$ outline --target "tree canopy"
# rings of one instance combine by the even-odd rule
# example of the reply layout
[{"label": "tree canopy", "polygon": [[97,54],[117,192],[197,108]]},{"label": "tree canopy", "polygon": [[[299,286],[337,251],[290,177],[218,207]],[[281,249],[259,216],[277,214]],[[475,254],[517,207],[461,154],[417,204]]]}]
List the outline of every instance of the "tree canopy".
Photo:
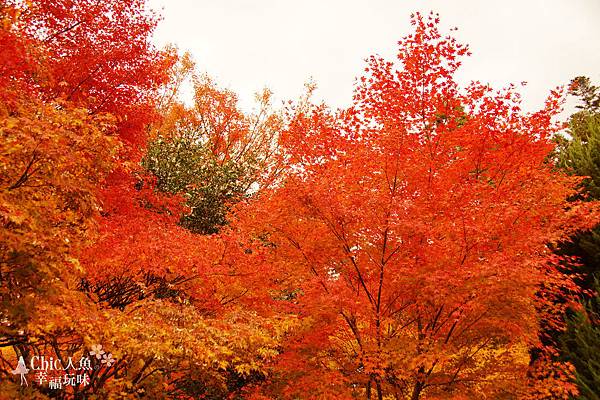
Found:
[{"label": "tree canopy", "polygon": [[[235,94],[198,72],[190,57],[173,47],[156,48],[150,39],[160,18],[141,0],[8,0],[0,5],[0,397],[29,399],[414,399],[568,399],[592,381],[579,363],[596,342],[596,315],[591,310],[566,319],[566,327],[586,326],[560,343],[543,341],[543,324],[562,327],[572,298],[557,295],[577,290],[577,277],[562,268],[576,256],[557,247],[598,225],[596,196],[597,89],[581,77],[571,89],[583,98],[585,108],[572,119],[573,139],[555,148],[562,94],[553,90],[539,112],[523,112],[516,85],[497,90],[477,81],[462,87],[454,78],[469,48],[440,31],[438,15],[412,15],[413,32],[400,40],[395,61],[371,56],[355,87],[352,106],[337,110],[312,102],[310,94],[279,109],[273,106],[269,89],[258,93],[256,112],[243,111]],[[177,97],[181,86],[192,80],[194,104],[187,104]],[[557,357],[561,343],[578,358]]]}]

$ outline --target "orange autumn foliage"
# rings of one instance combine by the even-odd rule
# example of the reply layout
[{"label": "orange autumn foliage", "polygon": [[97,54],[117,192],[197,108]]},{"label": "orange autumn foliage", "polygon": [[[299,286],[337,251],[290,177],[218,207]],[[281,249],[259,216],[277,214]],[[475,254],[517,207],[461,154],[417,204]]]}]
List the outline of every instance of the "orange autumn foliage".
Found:
[{"label": "orange autumn foliage", "polygon": [[[547,245],[598,221],[595,203],[567,202],[579,180],[556,172],[549,157],[561,95],[554,91],[540,112],[523,113],[515,87],[497,91],[476,81],[462,89],[453,78],[468,48],[439,33],[437,16],[413,16],[414,33],[401,40],[396,63],[371,56],[348,109],[333,111],[305,100],[289,109],[284,117],[271,109],[268,89],[259,94],[257,113],[243,113],[233,92],[195,74],[191,57],[178,55],[176,49],[157,50],[149,40],[159,18],[141,0],[7,0],[0,8],[0,398],[330,399],[395,399],[562,398],[575,394],[570,366],[542,359],[533,363],[528,351],[539,346],[540,320],[555,323],[552,299],[535,295],[541,285],[552,288],[563,284]],[[144,161],[154,140],[181,140],[187,145],[204,144],[196,167],[242,164],[248,176],[234,201],[227,197],[225,222],[206,235],[182,227],[181,217],[190,214],[190,192],[213,182],[202,174],[171,190]],[[89,385],[78,384],[59,391],[34,383],[23,387],[14,373],[17,357],[46,356],[64,361],[92,354],[101,343],[114,360],[96,358]],[[177,93],[190,75],[194,85],[194,105],[179,103]],[[169,159],[165,164],[171,177],[191,172]]]},{"label": "orange autumn foliage", "polygon": [[[523,398],[528,392],[529,349],[538,345],[539,324],[535,304],[538,287],[547,279],[548,245],[579,229],[590,227],[598,218],[593,204],[566,203],[578,181],[554,170],[547,157],[554,146],[550,138],[560,127],[551,120],[559,113],[560,94],[553,91],[542,110],[527,114],[520,109],[518,92],[512,87],[497,91],[476,81],[461,89],[453,77],[469,48],[439,33],[437,17],[416,15],[412,21],[416,31],[400,41],[396,63],[372,56],[355,90],[353,107],[334,113],[321,106],[291,108],[289,128],[282,134],[283,159],[289,164],[283,185],[263,192],[241,213],[239,227],[250,235],[265,237],[272,247],[270,262],[278,266],[278,277],[293,299],[302,326],[286,344],[274,370],[286,382],[283,396],[289,398],[501,398]],[[558,383],[564,395],[575,390],[565,374]],[[337,375],[331,387],[322,376]],[[282,389],[273,383],[273,392]]]}]

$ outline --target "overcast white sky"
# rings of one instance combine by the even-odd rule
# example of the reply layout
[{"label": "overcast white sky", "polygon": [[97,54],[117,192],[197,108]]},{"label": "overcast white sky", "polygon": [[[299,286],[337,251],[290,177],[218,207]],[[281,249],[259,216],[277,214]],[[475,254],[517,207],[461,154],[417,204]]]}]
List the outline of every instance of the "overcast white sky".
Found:
[{"label": "overcast white sky", "polygon": [[354,79],[361,74],[365,58],[372,54],[394,57],[398,40],[411,31],[409,17],[414,10],[426,13],[432,10],[440,14],[443,31],[455,26],[460,29],[454,33],[462,42],[469,44],[473,55],[465,59],[459,75],[460,81],[480,80],[498,87],[527,80],[528,86],[522,90],[525,108],[531,110],[540,107],[550,89],[567,82],[574,76],[587,75],[600,84],[600,0],[511,0],[491,1],[469,0],[394,0],[158,0],[150,0],[151,6],[160,11],[164,18],[156,34],[157,44],[172,43],[192,53],[200,69],[215,77],[220,84],[237,92],[243,108],[252,106],[253,93],[266,86],[273,90],[278,100],[296,99],[302,92],[304,83],[311,77],[318,85],[317,97],[336,107],[349,105]]}]

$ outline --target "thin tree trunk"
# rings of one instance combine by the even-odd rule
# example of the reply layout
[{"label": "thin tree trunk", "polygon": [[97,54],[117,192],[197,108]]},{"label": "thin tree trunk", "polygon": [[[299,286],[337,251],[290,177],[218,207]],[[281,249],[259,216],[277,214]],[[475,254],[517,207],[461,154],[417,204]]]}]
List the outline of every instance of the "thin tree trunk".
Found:
[{"label": "thin tree trunk", "polygon": [[416,382],[411,396],[411,400],[418,400],[423,389],[423,385],[424,386],[421,382]]}]

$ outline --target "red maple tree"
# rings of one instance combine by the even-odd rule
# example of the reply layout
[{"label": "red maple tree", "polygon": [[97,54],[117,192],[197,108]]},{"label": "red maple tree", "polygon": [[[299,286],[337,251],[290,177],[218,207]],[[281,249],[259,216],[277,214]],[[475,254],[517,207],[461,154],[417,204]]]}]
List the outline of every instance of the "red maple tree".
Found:
[{"label": "red maple tree", "polygon": [[276,370],[288,380],[284,392],[291,397],[340,398],[393,396],[397,398],[498,398],[506,395],[525,396],[530,347],[538,345],[538,318],[534,304],[536,290],[545,278],[548,245],[576,229],[590,225],[592,213],[582,205],[566,202],[577,181],[553,170],[548,154],[554,148],[550,139],[559,127],[551,121],[559,110],[560,94],[553,91],[542,110],[527,114],[520,109],[518,94],[513,86],[497,91],[476,81],[461,89],[453,78],[469,48],[439,33],[437,15],[424,16],[413,16],[414,33],[399,41],[398,64],[376,57],[369,58],[366,73],[357,84],[352,108],[335,113],[322,106],[292,108],[289,129],[282,135],[283,161],[289,166],[284,184],[262,193],[246,210],[239,223],[253,235],[265,238],[272,247],[271,261],[279,266],[279,278],[303,323],[296,336],[288,340]]}]

